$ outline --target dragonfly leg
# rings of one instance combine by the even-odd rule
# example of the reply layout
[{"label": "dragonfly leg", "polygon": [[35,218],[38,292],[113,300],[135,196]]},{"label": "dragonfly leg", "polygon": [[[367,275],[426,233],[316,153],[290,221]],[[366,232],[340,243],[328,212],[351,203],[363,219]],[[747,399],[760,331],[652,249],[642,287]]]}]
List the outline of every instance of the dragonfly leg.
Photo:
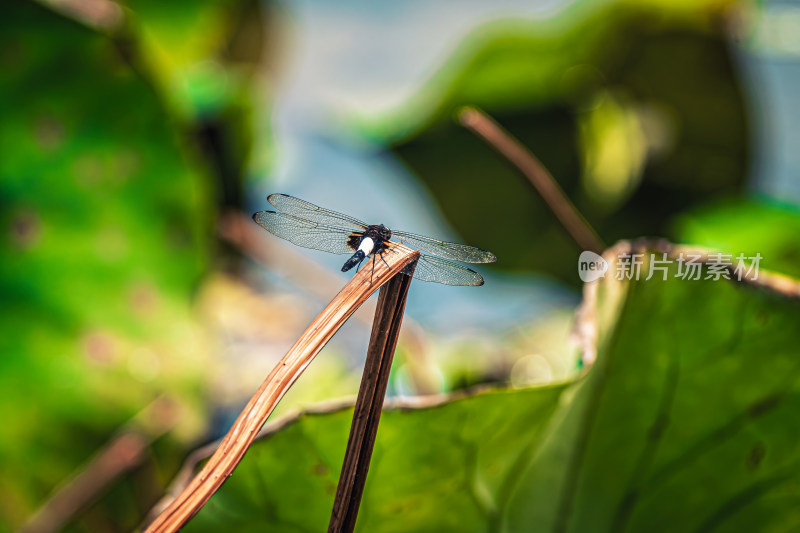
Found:
[{"label": "dragonfly leg", "polygon": [[384,256],[383,258],[383,253],[381,253],[381,258],[384,263],[387,267],[391,268],[385,260]]}]

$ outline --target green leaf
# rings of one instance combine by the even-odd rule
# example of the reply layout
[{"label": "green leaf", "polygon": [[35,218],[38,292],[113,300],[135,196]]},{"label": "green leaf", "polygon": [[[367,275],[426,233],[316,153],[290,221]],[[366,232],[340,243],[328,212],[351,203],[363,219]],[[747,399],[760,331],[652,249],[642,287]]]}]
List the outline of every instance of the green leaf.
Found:
[{"label": "green leaf", "polygon": [[480,107],[493,117],[544,163],[571,200],[607,243],[645,235],[669,235],[669,222],[674,215],[718,197],[740,193],[747,178],[748,133],[746,102],[726,30],[715,22],[729,12],[730,2],[613,1],[580,1],[551,17],[533,20],[499,20],[477,27],[421,90],[391,114],[364,128],[368,133],[389,143],[392,150],[426,185],[463,240],[492,249],[500,260],[492,268],[543,272],[570,284],[579,283],[573,273],[575,258],[580,252],[530,183],[490,147],[453,120],[463,105]]},{"label": "green leaf", "polygon": [[[126,422],[166,389],[199,403],[197,383],[204,373],[202,334],[191,313],[191,297],[207,267],[213,214],[206,176],[179,141],[179,135],[149,82],[132,69],[111,39],[27,0],[6,5],[0,25],[0,105],[3,119],[0,123],[0,268],[0,387],[3,399],[0,432],[0,469],[4,474],[0,489],[10,503],[0,507],[3,521],[17,526]],[[183,417],[183,435],[199,431],[196,417]],[[114,522],[133,526],[140,517],[127,515]]]},{"label": "green leaf", "polygon": [[270,139],[257,119],[269,102],[262,90],[257,90],[259,79],[263,77],[264,47],[267,16],[263,3],[256,0],[178,0],[167,2],[152,0],[123,0],[127,8],[124,38],[133,42],[135,66],[149,77],[174,120],[186,129],[206,157],[217,181],[218,201],[226,208],[238,209],[245,204],[242,191],[245,177],[259,172],[256,168],[268,165],[272,154]]},{"label": "green leaf", "polygon": [[250,107],[250,81],[263,55],[263,18],[262,5],[252,0],[177,0],[167,3],[150,0],[125,0],[124,4],[129,8],[130,29],[140,49],[140,59],[177,114],[188,119],[200,121],[233,111],[246,112]]},{"label": "green leaf", "polygon": [[[402,531],[438,530],[483,531],[498,512],[496,506],[504,500],[518,481],[521,466],[527,464],[541,441],[546,423],[556,408],[565,386],[552,386],[522,391],[495,390],[422,409],[393,409],[383,414],[359,521],[361,530]],[[304,414],[284,430],[272,435],[252,448],[234,475],[188,527],[186,531],[217,531],[223,523],[240,531],[258,531],[269,525],[282,531],[320,531],[327,526],[352,416],[352,407],[321,414]],[[404,517],[392,527],[387,521],[398,516]],[[413,476],[407,469],[415,464]]]},{"label": "green leaf", "polygon": [[763,259],[760,264],[767,269],[800,278],[800,210],[799,206],[758,199],[729,201],[701,207],[678,217],[675,224],[675,232],[682,242],[688,242],[734,254],[743,254],[749,258],[760,254]]},{"label": "green leaf", "polygon": [[[798,494],[791,489],[800,479],[800,453],[793,444],[800,426],[794,413],[800,406],[800,365],[796,321],[800,308],[798,283],[790,284],[794,293],[785,295],[741,282],[675,279],[675,267],[666,282],[657,277],[648,281],[620,282],[608,279],[598,284],[599,358],[575,391],[576,397],[562,423],[552,428],[552,438],[530,467],[511,506],[510,524],[536,523],[545,531],[670,531],[751,530],[740,522],[745,516],[757,530],[789,530],[800,516],[796,510]],[[543,500],[548,491],[556,496]],[[613,318],[604,328],[602,320]]]},{"label": "green leaf", "polygon": [[[607,278],[588,286],[580,323],[587,358],[596,350],[597,361],[572,383],[537,388],[489,391],[418,409],[389,409],[383,415],[358,523],[358,531],[761,531],[788,531],[800,524],[800,450],[795,443],[800,432],[800,372],[798,319],[800,284],[785,281],[783,293],[765,287],[770,276],[762,271],[757,282],[677,278],[674,260],[665,281],[658,274],[645,282],[649,262],[640,281],[616,281],[614,263]],[[351,408],[301,416],[256,443],[230,479],[185,530],[217,531],[224,527],[238,531],[321,531],[328,521],[352,413]],[[612,251],[648,252],[622,243]]]}]

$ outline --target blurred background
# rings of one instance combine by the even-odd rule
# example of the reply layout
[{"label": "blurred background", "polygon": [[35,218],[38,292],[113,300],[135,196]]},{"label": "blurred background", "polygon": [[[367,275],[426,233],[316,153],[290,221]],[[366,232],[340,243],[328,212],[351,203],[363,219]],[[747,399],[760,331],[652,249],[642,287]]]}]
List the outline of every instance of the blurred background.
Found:
[{"label": "blurred background", "polygon": [[[16,531],[63,486],[73,491],[47,523],[67,531],[128,531],[142,521],[190,449],[220,436],[278,359],[348,278],[339,272],[343,257],[300,249],[269,235],[249,220],[252,212],[267,208],[266,195],[279,191],[371,222],[490,249],[499,262],[477,268],[487,280],[481,289],[413,283],[390,389],[392,396],[448,392],[484,382],[517,386],[567,379],[578,370],[580,355],[569,340],[573,312],[582,295],[576,264],[580,252],[525,178],[454,118],[464,105],[478,106],[504,126],[542,160],[606,244],[646,235],[764,257],[760,267],[800,276],[800,98],[800,5],[791,1],[665,0],[451,0],[391,2],[298,0],[118,0],[28,0],[6,3],[0,26],[0,409],[0,528]],[[356,394],[375,298],[328,345],[281,404],[280,411]]]}]

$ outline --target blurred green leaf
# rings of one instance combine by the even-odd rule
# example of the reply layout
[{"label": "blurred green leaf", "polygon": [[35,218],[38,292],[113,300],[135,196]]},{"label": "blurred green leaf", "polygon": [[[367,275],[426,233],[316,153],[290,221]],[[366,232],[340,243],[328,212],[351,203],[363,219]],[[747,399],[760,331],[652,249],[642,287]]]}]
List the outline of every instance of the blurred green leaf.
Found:
[{"label": "blurred green leaf", "polygon": [[[1,520],[16,526],[124,423],[166,388],[197,404],[206,343],[190,311],[192,294],[208,266],[214,213],[209,200],[208,179],[186,149],[151,85],[127,63],[114,41],[32,2],[15,2],[5,7],[0,27],[0,106],[3,118],[0,127],[0,288],[3,303],[0,325],[0,388],[3,400],[0,433],[0,467],[4,474],[0,487],[5,503],[0,506]],[[131,527],[141,518],[130,509],[110,511],[121,528]],[[196,416],[184,418],[183,435],[198,433]]]},{"label": "blurred green leaf", "polygon": [[129,27],[139,48],[140,59],[147,67],[163,94],[167,96],[179,115],[196,120],[226,112],[229,108],[240,106],[249,108],[249,85],[264,52],[262,5],[254,0],[178,0],[166,3],[153,0],[125,0],[124,4],[129,8]]},{"label": "blurred green leaf", "polygon": [[[800,406],[800,362],[797,357],[800,334],[796,327],[800,301],[764,288],[726,280],[681,280],[673,267],[667,279],[620,282],[610,276],[593,287],[597,292],[584,311],[583,334],[597,327],[597,362],[572,384],[516,390],[496,390],[421,409],[388,410],[383,416],[358,522],[359,531],[788,531],[800,525],[800,454],[795,443],[800,427],[796,414]],[[320,531],[328,521],[352,413],[350,409],[303,416],[258,442],[248,453],[239,468],[186,529],[190,531],[217,531],[224,527],[242,531]]]},{"label": "blurred green leaf", "polygon": [[[435,407],[418,410],[388,410],[383,415],[359,519],[359,529],[365,531],[485,531],[497,508],[514,488],[520,467],[528,463],[544,436],[543,431],[554,411],[564,390],[563,385],[520,391],[493,391],[460,399]],[[185,530],[190,531],[216,531],[226,526],[242,532],[273,528],[277,531],[323,531],[328,523],[352,416],[351,408],[318,415],[303,415],[288,427],[253,446],[234,475]]]},{"label": "blurred green leaf", "polygon": [[169,111],[188,131],[207,159],[215,180],[218,203],[223,209],[240,209],[245,203],[242,197],[243,182],[248,172],[252,152],[259,154],[261,164],[270,158],[269,134],[253,118],[262,116],[268,92],[257,87],[264,80],[263,63],[266,48],[265,29],[267,19],[265,3],[257,0],[179,0],[168,2],[149,0],[126,0],[126,23],[116,37],[130,45],[130,53],[136,66],[151,80]]},{"label": "blurred green leaf", "polygon": [[797,484],[800,479],[800,454],[794,444],[800,427],[795,413],[800,406],[800,364],[797,357],[800,332],[794,327],[800,308],[797,283],[794,296],[778,294],[760,287],[724,280],[677,280],[674,260],[667,281],[658,272],[651,281],[619,282],[608,278],[597,285],[598,359],[583,381],[576,385],[573,399],[561,421],[550,428],[550,438],[527,470],[510,506],[509,524],[535,524],[544,531],[788,531],[796,527],[799,521]]},{"label": "blurred green leaf", "polygon": [[476,28],[428,84],[395,112],[363,127],[364,132],[390,143],[394,152],[431,189],[443,211],[467,242],[482,243],[498,255],[497,268],[538,270],[575,285],[574,264],[580,251],[558,224],[533,187],[490,147],[455,123],[454,117],[463,105],[481,106],[543,161],[572,200],[606,242],[646,235],[668,236],[670,218],[692,206],[741,191],[748,159],[748,136],[745,103],[725,24],[733,2],[719,1],[686,2],[580,1],[549,19],[526,21],[497,21]]},{"label": "blurred green leaf", "polygon": [[794,205],[783,204],[765,199],[730,201],[700,208],[677,218],[674,231],[682,242],[689,242],[737,255],[742,253],[747,257],[753,257],[760,254],[763,259],[760,264],[767,269],[800,278],[800,208]]}]

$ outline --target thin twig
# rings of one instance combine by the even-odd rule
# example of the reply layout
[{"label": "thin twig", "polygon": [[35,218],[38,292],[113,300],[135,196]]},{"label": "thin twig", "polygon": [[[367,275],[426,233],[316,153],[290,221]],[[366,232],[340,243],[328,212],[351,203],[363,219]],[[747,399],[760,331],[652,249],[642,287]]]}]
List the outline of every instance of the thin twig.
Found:
[{"label": "thin twig", "polygon": [[239,416],[215,452],[200,472],[171,504],[160,514],[146,530],[147,533],[178,531],[211,497],[231,474],[241,460],[261,428],[282,397],[333,335],[371,294],[418,257],[418,253],[405,246],[394,246],[384,253],[384,261],[375,262],[374,268],[364,268],[353,277],[316,318],[271,372]]},{"label": "thin twig", "polygon": [[[329,533],[349,533],[354,531],[360,504],[363,493],[381,414],[393,359],[411,280],[411,276],[397,275],[382,288],[379,297],[363,374],[354,412],[347,446],[328,529]],[[413,264],[406,268],[412,270],[417,265]]]},{"label": "thin twig", "polygon": [[149,404],[71,478],[61,487],[35,512],[27,523],[20,529],[20,533],[48,533],[58,531],[77,513],[88,506],[105,489],[123,474],[141,464],[146,456],[146,451],[151,442],[173,427],[179,418],[175,402],[167,396],[161,396]]},{"label": "thin twig", "polygon": [[598,235],[569,199],[553,177],[540,161],[516,139],[489,116],[476,108],[466,107],[459,114],[459,119],[462,125],[474,132],[519,169],[537,190],[553,213],[580,248],[600,254],[605,247]]}]

